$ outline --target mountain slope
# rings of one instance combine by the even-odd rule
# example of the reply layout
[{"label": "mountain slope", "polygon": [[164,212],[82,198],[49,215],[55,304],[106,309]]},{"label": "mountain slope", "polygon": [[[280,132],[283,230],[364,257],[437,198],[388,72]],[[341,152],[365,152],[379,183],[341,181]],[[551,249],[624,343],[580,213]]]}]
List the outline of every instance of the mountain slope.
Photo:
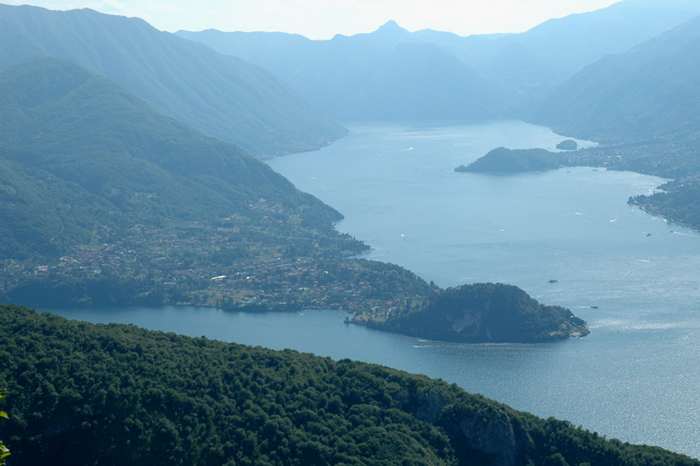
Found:
[{"label": "mountain slope", "polygon": [[[364,245],[335,231],[332,222],[342,216],[312,196],[298,191],[290,182],[232,144],[202,135],[177,121],[154,112],[145,102],[106,78],[90,73],[71,62],[48,58],[34,58],[0,74],[0,226],[0,295],[11,302],[55,303],[65,305],[103,305],[123,303],[205,302],[223,291],[208,279],[230,269],[266,269],[269,258],[338,257],[365,249]],[[232,287],[227,293],[237,302],[261,287],[258,283],[244,283]]]},{"label": "mountain slope", "polygon": [[641,0],[628,0],[598,11],[551,20],[522,34],[460,37],[450,33],[427,30],[410,33],[391,20],[371,34],[359,34],[351,37],[337,36],[327,41],[312,41],[296,35],[272,33],[224,33],[210,30],[199,33],[180,31],[177,35],[203,43],[224,54],[236,55],[270,69],[312,102],[339,119],[399,119],[428,118],[449,119],[518,117],[529,104],[542,98],[586,65],[611,53],[620,53],[644,40],[649,39],[695,16],[700,10],[697,5],[679,0],[655,4]]},{"label": "mountain slope", "polygon": [[401,43],[389,51],[377,53],[364,44],[354,44],[351,39],[339,37],[333,40],[323,51],[316,55],[304,72],[290,78],[290,84],[318,105],[324,105],[332,115],[348,120],[371,119],[390,120],[463,119],[494,118],[503,115],[503,108],[508,105],[507,92],[498,92],[498,86],[486,81],[479,73],[466,63],[434,44],[421,44]]},{"label": "mountain slope", "polygon": [[503,108],[509,104],[508,98],[518,100],[514,93],[488,82],[468,63],[439,45],[414,39],[412,34],[391,21],[371,34],[362,34],[350,37],[339,35],[328,41],[316,41],[302,40],[297,36],[232,33],[206,31],[202,33],[178,32],[181,36],[202,42],[223,53],[240,54],[273,71],[302,95],[337,119],[345,120],[364,119],[467,119],[500,116]]},{"label": "mountain slope", "polygon": [[607,57],[588,67],[565,83],[537,107],[532,117],[534,121],[550,126],[556,130],[581,137],[607,141],[630,141],[658,137],[675,137],[700,131],[700,117],[697,111],[700,103],[700,16],[624,53]]},{"label": "mountain slope", "polygon": [[3,301],[44,306],[95,306],[141,304],[188,304],[255,310],[341,309],[373,314],[391,311],[411,301],[411,308],[423,306],[441,292],[414,274],[395,265],[346,258],[368,249],[366,245],[336,231],[332,222],[342,217],[339,213],[294,186],[263,163],[243,153],[239,147],[200,134],[177,121],[154,112],[145,102],[106,78],[91,73],[73,63],[51,58],[34,58],[0,74],[0,219],[0,296]]},{"label": "mountain slope", "polygon": [[345,134],[345,130],[265,70],[236,58],[222,56],[207,47],[184,40],[172,34],[157,31],[142,20],[106,15],[90,10],[51,11],[36,7],[0,5],[0,66],[11,67],[32,56],[42,55],[75,61],[89,71],[106,76],[125,87],[151,104],[157,111],[180,120],[209,135],[238,144],[254,155],[272,155],[319,148]]},{"label": "mountain slope", "polygon": [[[3,162],[5,201],[2,205],[4,239],[14,238],[14,243],[2,242],[4,254],[8,254],[21,241],[24,248],[47,248],[63,239],[88,241],[97,224],[110,229],[129,223],[162,225],[170,221],[215,220],[237,212],[246,212],[250,204],[264,198],[292,208],[304,205],[328,214],[328,220],[340,216],[310,196],[298,192],[289,182],[262,163],[252,159],[235,146],[205,137],[174,120],[158,115],[138,98],[106,79],[92,74],[72,63],[49,59],[32,59],[1,74],[0,147]],[[15,228],[22,225],[35,234]],[[65,251],[63,246],[56,245],[56,252]]]},{"label": "mountain slope", "polygon": [[[645,0],[626,0],[593,12],[570,15],[563,18],[549,20],[524,33],[501,39],[501,63],[513,62],[519,58],[508,51],[510,47],[526,49],[528,61],[515,61],[520,67],[511,71],[519,73],[530,80],[530,89],[535,97],[542,97],[586,66],[610,54],[621,53],[674,27],[700,14],[700,5],[683,0],[672,0],[656,3]],[[509,81],[517,82],[524,77],[510,76]]]},{"label": "mountain slope", "polygon": [[0,384],[10,392],[3,407],[10,419],[0,424],[0,436],[11,448],[13,462],[37,465],[111,464],[148,465],[257,465],[268,466],[363,465],[382,466],[405,465],[497,466],[589,464],[617,466],[698,466],[699,461],[654,447],[631,445],[577,428],[566,421],[544,420],[442,382],[375,365],[347,360],[337,361],[287,350],[277,351],[143,330],[133,326],[85,324],[15,306],[0,305],[0,338],[3,342]]}]

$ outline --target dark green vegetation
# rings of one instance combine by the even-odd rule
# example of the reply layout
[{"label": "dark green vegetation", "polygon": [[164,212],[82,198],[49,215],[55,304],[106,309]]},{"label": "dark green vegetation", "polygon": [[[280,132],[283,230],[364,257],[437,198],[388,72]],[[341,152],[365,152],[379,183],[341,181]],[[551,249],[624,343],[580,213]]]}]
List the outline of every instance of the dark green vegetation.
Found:
[{"label": "dark green vegetation", "polygon": [[0,268],[0,296],[3,301],[44,307],[79,306],[187,304],[216,306],[228,309],[264,310],[335,309],[377,316],[400,309],[420,310],[442,293],[409,271],[391,264],[348,259],[368,246],[336,231],[331,223],[342,216],[313,197],[301,192],[265,164],[246,155],[236,146],[206,137],[176,121],[157,114],[140,99],[102,76],[94,75],[72,63],[51,58],[35,58],[0,74],[0,210]]},{"label": "dark green vegetation", "polygon": [[0,424],[0,437],[11,443],[16,464],[49,465],[238,465],[541,465],[698,466],[698,461],[657,448],[637,446],[605,438],[555,419],[543,420],[442,382],[374,365],[345,360],[337,361],[287,350],[281,352],[143,330],[133,326],[80,323],[14,306],[0,306],[0,384],[11,391],[7,406],[10,421]]},{"label": "dark green vegetation", "polygon": [[317,149],[344,135],[346,131],[267,71],[236,58],[223,56],[206,47],[155,29],[142,20],[101,14],[91,10],[51,11],[36,7],[0,5],[0,68],[11,67],[30,57],[41,55],[74,61],[91,72],[105,76],[126,88],[146,101],[158,111],[181,121],[208,135],[237,144],[256,156],[273,155]]},{"label": "dark green vegetation", "polygon": [[12,259],[25,259],[35,250],[40,255],[64,254],[68,245],[76,242],[90,243],[95,235],[102,240],[122,235],[136,223],[145,228],[165,228],[168,222],[221,222],[234,213],[245,217],[262,198],[296,213],[305,210],[300,221],[340,219],[339,214],[312,197],[298,191],[285,179],[260,162],[253,160],[236,146],[203,136],[174,120],[160,116],[137,97],[105,78],[90,73],[70,62],[44,58],[30,60],[0,75],[1,100],[0,109],[0,147],[2,159],[2,183],[3,234],[2,257]]},{"label": "dark green vegetation", "polygon": [[549,170],[561,167],[566,162],[566,156],[548,151],[544,149],[516,149],[514,150],[501,147],[489,151],[489,153],[478,159],[467,166],[462,165],[454,169],[459,172],[494,173],[508,173]]},{"label": "dark green vegetation", "polygon": [[570,151],[577,150],[578,148],[578,143],[574,140],[569,139],[561,142],[556,145],[556,148],[562,150]]},{"label": "dark green vegetation", "polygon": [[[0,109],[0,185],[2,288],[6,299],[40,305],[102,305],[117,303],[209,302],[214,296],[229,303],[245,300],[252,289],[262,294],[261,273],[299,271],[298,286],[310,286],[323,269],[324,258],[338,260],[342,256],[363,251],[367,247],[333,230],[332,222],[342,216],[310,195],[299,192],[288,181],[235,146],[206,137],[173,120],[157,115],[144,102],[105,78],[96,76],[69,62],[35,58],[0,75],[2,93]],[[245,283],[227,294],[221,282],[210,279],[224,274]],[[201,297],[195,291],[206,290]]]},{"label": "dark green vegetation", "polygon": [[[0,466],[4,466],[6,462],[7,457],[11,455],[9,448],[8,449],[0,439]],[[7,393],[5,388],[0,388],[0,403],[5,399]],[[0,418],[7,419],[8,417],[6,411],[0,411]]]},{"label": "dark green vegetation", "polygon": [[237,56],[271,70],[310,101],[340,120],[361,119],[478,119],[521,116],[523,109],[544,97],[586,65],[611,53],[620,53],[677,25],[700,13],[700,8],[688,2],[673,0],[653,3],[647,1],[629,0],[598,11],[549,21],[521,34],[460,37],[450,33],[427,30],[410,33],[392,21],[370,34],[360,34],[349,37],[339,35],[328,41],[312,41],[296,35],[273,33],[226,33],[210,30],[199,33],[179,32],[182,37],[201,42],[222,53]]},{"label": "dark green vegetation", "polygon": [[584,321],[574,316],[569,310],[556,306],[548,306],[539,303],[515,286],[488,283],[446,289],[424,309],[412,312],[408,310],[391,314],[383,321],[375,319],[367,323],[372,327],[413,336],[430,339],[464,343],[501,342],[518,342],[527,343],[562,340],[572,335],[584,335],[589,333]]}]

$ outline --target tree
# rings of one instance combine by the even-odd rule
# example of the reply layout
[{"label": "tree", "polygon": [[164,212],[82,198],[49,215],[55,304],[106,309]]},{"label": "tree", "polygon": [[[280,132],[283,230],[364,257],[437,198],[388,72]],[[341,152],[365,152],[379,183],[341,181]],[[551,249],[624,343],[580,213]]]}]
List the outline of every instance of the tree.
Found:
[{"label": "tree", "polygon": [[[2,441],[0,441],[0,466],[4,466],[6,458],[10,455],[10,450],[4,445]],[[4,388],[0,388],[0,402],[6,397],[6,391]],[[0,411],[0,417],[7,418],[7,413],[3,411]]]}]

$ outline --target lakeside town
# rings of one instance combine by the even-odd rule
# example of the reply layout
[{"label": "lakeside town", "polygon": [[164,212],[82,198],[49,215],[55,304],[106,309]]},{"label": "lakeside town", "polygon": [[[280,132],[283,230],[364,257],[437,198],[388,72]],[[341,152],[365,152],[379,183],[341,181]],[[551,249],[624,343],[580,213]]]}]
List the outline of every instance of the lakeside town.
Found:
[{"label": "lakeside town", "polygon": [[[411,272],[394,265],[357,258],[369,248],[362,243],[331,228],[304,228],[298,218],[286,215],[283,209],[262,202],[253,209],[258,218],[253,223],[240,216],[232,216],[215,225],[205,222],[191,222],[176,229],[133,225],[127,236],[117,237],[111,230],[99,232],[92,243],[80,245],[58,259],[34,258],[22,261],[7,259],[2,262],[3,281],[0,285],[0,294],[33,300],[38,305],[43,305],[42,293],[49,297],[55,307],[69,306],[84,307],[128,304],[213,306],[228,310],[267,311],[292,311],[302,309],[329,309],[346,311],[352,314],[387,314],[426,302],[433,288]],[[70,299],[62,299],[62,289],[69,290]],[[291,230],[287,227],[291,223],[297,226]]]}]

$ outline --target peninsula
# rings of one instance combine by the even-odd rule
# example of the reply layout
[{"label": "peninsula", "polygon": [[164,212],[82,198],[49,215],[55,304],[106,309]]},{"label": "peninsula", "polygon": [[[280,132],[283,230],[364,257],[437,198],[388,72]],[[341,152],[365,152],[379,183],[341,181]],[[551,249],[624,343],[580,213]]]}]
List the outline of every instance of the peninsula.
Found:
[{"label": "peninsula", "polygon": [[423,308],[415,311],[397,312],[381,317],[376,315],[356,316],[354,322],[379,329],[427,339],[464,343],[509,342],[534,343],[561,340],[574,336],[583,336],[589,333],[584,321],[576,317],[568,310],[558,306],[550,306],[541,304],[517,287],[510,285],[487,283],[442,290],[435,299]]},{"label": "peninsula", "polygon": [[512,173],[534,171],[543,171],[558,168],[563,165],[563,159],[561,155],[542,149],[511,149],[500,147],[490,151],[490,152],[468,165],[462,165],[454,169],[458,172],[489,173]]},{"label": "peninsula", "polygon": [[[446,292],[395,264],[356,259],[369,246],[333,228],[342,215],[312,196],[298,191],[290,182],[236,146],[206,136],[151,109],[145,102],[114,82],[90,72],[72,62],[37,57],[0,73],[0,83],[7,104],[0,108],[0,157],[4,164],[0,174],[0,218],[0,301],[42,307],[95,307],[115,305],[195,305],[247,311],[293,311],[305,309],[343,310],[377,323],[389,316],[441,308]],[[551,328],[535,326],[524,335],[519,330],[509,334],[537,342]],[[525,329],[520,313],[508,325]],[[564,327],[562,333],[583,333],[579,326]]]}]

